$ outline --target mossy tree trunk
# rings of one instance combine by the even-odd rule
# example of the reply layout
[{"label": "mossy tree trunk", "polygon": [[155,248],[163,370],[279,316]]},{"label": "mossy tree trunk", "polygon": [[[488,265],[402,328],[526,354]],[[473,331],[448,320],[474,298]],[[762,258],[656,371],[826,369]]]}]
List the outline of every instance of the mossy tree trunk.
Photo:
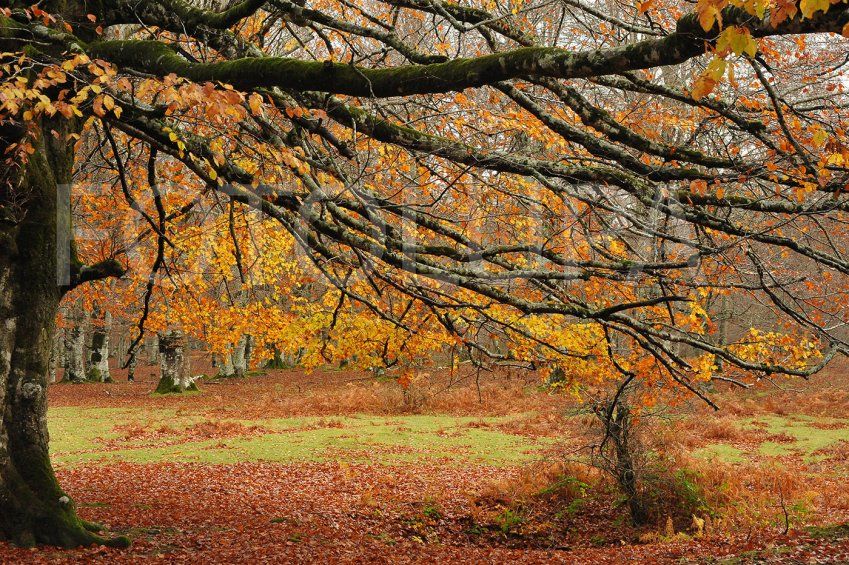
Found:
[{"label": "mossy tree trunk", "polygon": [[161,377],[155,392],[159,394],[180,393],[190,390],[198,390],[192,379],[189,355],[184,334],[178,330],[167,331],[158,335]]},{"label": "mossy tree trunk", "polygon": [[263,367],[266,369],[283,369],[283,362],[282,357],[278,349],[274,348],[272,351],[272,357],[265,361]]},{"label": "mossy tree trunk", "polygon": [[[35,151],[14,175],[6,178],[0,189],[0,213],[4,216],[0,233],[0,413],[0,536],[22,545],[41,543],[69,547],[105,542],[91,531],[92,527],[77,516],[74,503],[59,486],[49,459],[46,417],[47,403],[47,379],[55,320],[64,288],[59,283],[57,230],[69,227],[71,218],[57,213],[57,187],[70,184],[73,156],[67,135],[78,130],[78,125],[66,120],[51,120],[40,124],[41,136],[34,141]],[[5,126],[0,131],[0,149],[20,140],[23,134]],[[126,539],[111,542],[125,544]]]}]

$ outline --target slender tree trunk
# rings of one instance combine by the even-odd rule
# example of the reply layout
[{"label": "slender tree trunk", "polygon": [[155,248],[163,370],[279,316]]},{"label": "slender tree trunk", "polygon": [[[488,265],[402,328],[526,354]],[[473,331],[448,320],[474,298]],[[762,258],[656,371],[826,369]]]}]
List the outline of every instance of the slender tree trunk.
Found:
[{"label": "slender tree trunk", "polygon": [[85,353],[85,313],[79,305],[73,305],[69,310],[68,321],[70,325],[66,330],[64,343],[65,347],[65,365],[64,380],[76,383],[85,381],[87,377],[86,373],[84,351]]},{"label": "slender tree trunk", "polygon": [[[41,136],[34,142],[35,150],[16,177],[0,187],[0,210],[4,218],[0,232],[0,412],[0,536],[22,545],[41,543],[70,547],[105,542],[89,530],[93,528],[77,517],[74,502],[60,489],[48,456],[47,403],[46,393],[51,343],[62,290],[57,283],[57,226],[64,228],[71,220],[64,215],[57,219],[57,185],[70,184],[73,154],[67,136],[75,126],[72,121],[56,119],[41,124]],[[0,149],[14,141],[15,132],[0,128]]]},{"label": "slender tree trunk", "polygon": [[124,322],[119,320],[118,327],[118,339],[117,346],[111,349],[110,354],[116,361],[119,366],[123,366],[126,361],[126,354],[128,346],[128,339],[129,331]]},{"label": "slender tree trunk", "polygon": [[634,451],[632,427],[630,409],[626,401],[619,399],[613,405],[607,404],[600,408],[598,414],[605,426],[606,441],[612,444],[612,455],[609,470],[613,475],[627,504],[632,521],[636,525],[643,525],[648,518],[648,511],[639,489],[637,471],[634,459]]},{"label": "slender tree trunk", "polygon": [[180,393],[190,390],[198,390],[192,379],[189,357],[185,337],[180,330],[172,330],[158,335],[161,376],[159,383],[155,392],[161,394]]},{"label": "slender tree trunk", "polygon": [[[728,322],[731,314],[728,305],[728,296],[724,293],[719,300],[719,325],[716,340],[716,345],[720,347],[726,347],[728,340]],[[717,371],[721,373],[724,369],[724,362],[722,358],[717,356],[715,360]]]},{"label": "slender tree trunk", "polygon": [[265,368],[270,369],[281,369],[286,368],[284,359],[279,349],[275,346],[272,350],[272,357],[264,364]]},{"label": "slender tree trunk", "polygon": [[89,366],[87,375],[89,380],[99,382],[112,382],[109,366],[109,337],[111,332],[112,320],[111,312],[105,311],[102,317],[97,316],[93,323],[92,339],[89,354]]},{"label": "slender tree trunk", "polygon": [[247,374],[247,356],[246,356],[248,341],[248,336],[243,334],[233,349],[232,357],[232,361],[234,376],[243,377]]},{"label": "slender tree trunk", "polygon": [[149,364],[154,365],[159,362],[159,357],[160,347],[158,343],[159,335],[157,334],[150,337],[146,342],[147,346],[148,358]]},{"label": "slender tree trunk", "polygon": [[137,364],[137,357],[133,356],[128,365],[128,369],[127,380],[131,382],[135,382],[135,372]]},{"label": "slender tree trunk", "polygon": [[251,367],[252,358],[254,347],[254,341],[253,336],[249,334],[245,336],[245,352],[244,354],[246,371],[249,371]]},{"label": "slender tree trunk", "polygon": [[223,377],[233,377],[236,373],[233,360],[232,345],[230,350],[229,350],[223,354],[219,367],[218,376]]}]

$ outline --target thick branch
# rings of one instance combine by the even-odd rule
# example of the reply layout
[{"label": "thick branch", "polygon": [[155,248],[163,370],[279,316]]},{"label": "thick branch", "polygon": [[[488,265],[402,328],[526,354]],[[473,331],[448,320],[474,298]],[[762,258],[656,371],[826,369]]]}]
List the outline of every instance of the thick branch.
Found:
[{"label": "thick branch", "polygon": [[[107,41],[91,44],[88,49],[89,56],[105,59],[120,66],[158,75],[176,74],[197,82],[216,81],[230,84],[244,90],[272,87],[304,91],[318,91],[359,96],[381,97],[454,91],[526,76],[561,78],[584,78],[677,64],[704,53],[705,43],[716,37],[716,31],[704,32],[692,14],[679,20],[677,31],[663,38],[644,41],[611,49],[574,52],[558,48],[530,47],[473,58],[462,58],[443,63],[374,69],[339,63],[310,61],[277,57],[240,59],[214,63],[193,63],[181,57],[166,44],[156,41]],[[794,18],[774,28],[765,23],[752,28],[752,34],[758,37],[789,34],[840,31],[846,22],[849,11],[841,5],[814,19]],[[744,11],[734,8],[725,9],[723,21],[728,25],[752,19]]]},{"label": "thick branch", "polygon": [[119,278],[123,276],[126,272],[126,268],[116,259],[110,258],[92,265],[86,265],[72,264],[71,271],[70,284],[67,289],[68,291],[87,282],[99,280],[112,277]]}]

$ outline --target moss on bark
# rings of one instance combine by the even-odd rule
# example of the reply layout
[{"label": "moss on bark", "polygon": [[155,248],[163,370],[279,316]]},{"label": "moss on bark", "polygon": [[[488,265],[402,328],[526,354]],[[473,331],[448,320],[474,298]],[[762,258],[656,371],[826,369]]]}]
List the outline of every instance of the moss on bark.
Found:
[{"label": "moss on bark", "polygon": [[200,390],[197,386],[195,382],[188,384],[185,388],[180,386],[180,385],[169,378],[162,377],[159,381],[157,387],[154,392],[154,394],[181,394],[185,392],[197,392]]},{"label": "moss on bark", "polygon": [[[282,57],[253,57],[209,63],[190,62],[161,41],[139,40],[94,42],[86,47],[90,57],[105,59],[117,65],[163,76],[173,73],[196,82],[224,82],[243,90],[277,87],[288,90],[329,92],[356,96],[381,97],[456,91],[526,76],[560,78],[585,78],[678,64],[705,53],[705,46],[716,38],[718,29],[703,31],[694,13],[679,19],[675,32],[665,36],[606,49],[578,51],[549,47],[525,47],[472,58],[459,58],[444,62],[422,65],[405,65],[383,68],[360,67],[344,63],[313,61]],[[839,32],[844,24],[846,9],[835,7],[823,16],[812,19],[793,18],[776,27],[751,21],[751,16],[737,7],[728,7],[721,13],[725,26],[746,23],[755,37],[808,32]]]},{"label": "moss on bark", "polygon": [[[26,211],[18,223],[3,226],[4,237],[15,242],[0,258],[0,536],[20,545],[48,544],[66,547],[94,544],[125,546],[130,542],[125,538],[107,539],[93,533],[89,524],[78,518],[73,501],[62,491],[50,464],[46,421],[47,403],[46,392],[54,324],[63,290],[57,278],[57,185],[70,183],[73,154],[65,140],[76,124],[69,120],[55,119],[40,124],[42,133],[35,144],[35,151],[23,167],[17,182],[13,201],[0,199],[0,207],[24,205]],[[55,137],[50,133],[53,129],[59,134]]]},{"label": "moss on bark", "polygon": [[189,356],[184,352],[185,338],[182,332],[177,330],[173,330],[158,335],[161,377],[154,394],[165,394],[182,393],[188,391],[197,391],[198,388],[191,376]]}]

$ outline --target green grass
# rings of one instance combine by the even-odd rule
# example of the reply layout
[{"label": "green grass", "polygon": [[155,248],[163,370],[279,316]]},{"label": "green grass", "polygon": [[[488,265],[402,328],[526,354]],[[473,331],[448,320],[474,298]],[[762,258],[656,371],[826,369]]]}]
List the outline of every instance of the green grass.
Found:
[{"label": "green grass", "polygon": [[741,463],[746,462],[747,458],[743,450],[728,444],[722,443],[716,443],[697,450],[693,453],[697,457],[708,459],[714,459],[727,463]]},{"label": "green grass", "polygon": [[[181,430],[204,421],[204,417],[165,409],[105,409],[89,410],[62,407],[51,409],[49,421],[53,459],[59,465],[70,465],[100,461],[107,462],[122,461],[142,463],[169,461],[220,464],[244,461],[263,461],[284,462],[341,460],[351,462],[370,462],[383,463],[422,462],[445,459],[459,463],[468,461],[496,465],[511,465],[539,457],[542,450],[551,445],[553,439],[519,436],[497,429],[495,425],[509,422],[513,417],[472,418],[435,415],[418,415],[385,417],[366,415],[328,418],[314,417],[221,421],[264,428],[260,433],[208,439],[196,439],[172,445],[166,443],[181,440],[180,435],[168,435],[159,441],[149,438],[126,438],[117,426],[130,425],[152,430],[166,427]],[[113,441],[114,449],[106,449],[105,441]]]},{"label": "green grass", "polygon": [[812,538],[837,540],[849,537],[849,524],[833,524],[835,525],[821,526],[810,526],[805,529]]},{"label": "green grass", "polygon": [[[825,458],[826,454],[816,453],[821,450],[832,448],[842,441],[849,441],[849,420],[832,418],[821,418],[804,415],[776,416],[771,415],[749,419],[744,423],[748,428],[756,427],[759,423],[766,424],[766,430],[771,434],[785,434],[792,437],[794,441],[785,443],[769,441],[763,442],[760,446],[759,451],[762,455],[769,456],[800,455],[805,461],[813,461]],[[821,429],[812,424],[843,425],[837,429]]]},{"label": "green grass", "polygon": [[[738,420],[737,425],[742,429],[763,429],[771,435],[785,435],[791,437],[792,441],[781,442],[775,441],[765,441],[758,446],[756,454],[768,457],[776,457],[795,455],[807,462],[814,462],[829,457],[822,451],[835,447],[842,441],[849,441],[849,419],[826,418],[798,414],[789,416],[767,415]],[[753,454],[728,443],[716,443],[696,450],[693,455],[708,459],[714,458],[726,463],[741,463],[751,459]],[[820,429],[815,424],[841,426],[834,429]]]}]

